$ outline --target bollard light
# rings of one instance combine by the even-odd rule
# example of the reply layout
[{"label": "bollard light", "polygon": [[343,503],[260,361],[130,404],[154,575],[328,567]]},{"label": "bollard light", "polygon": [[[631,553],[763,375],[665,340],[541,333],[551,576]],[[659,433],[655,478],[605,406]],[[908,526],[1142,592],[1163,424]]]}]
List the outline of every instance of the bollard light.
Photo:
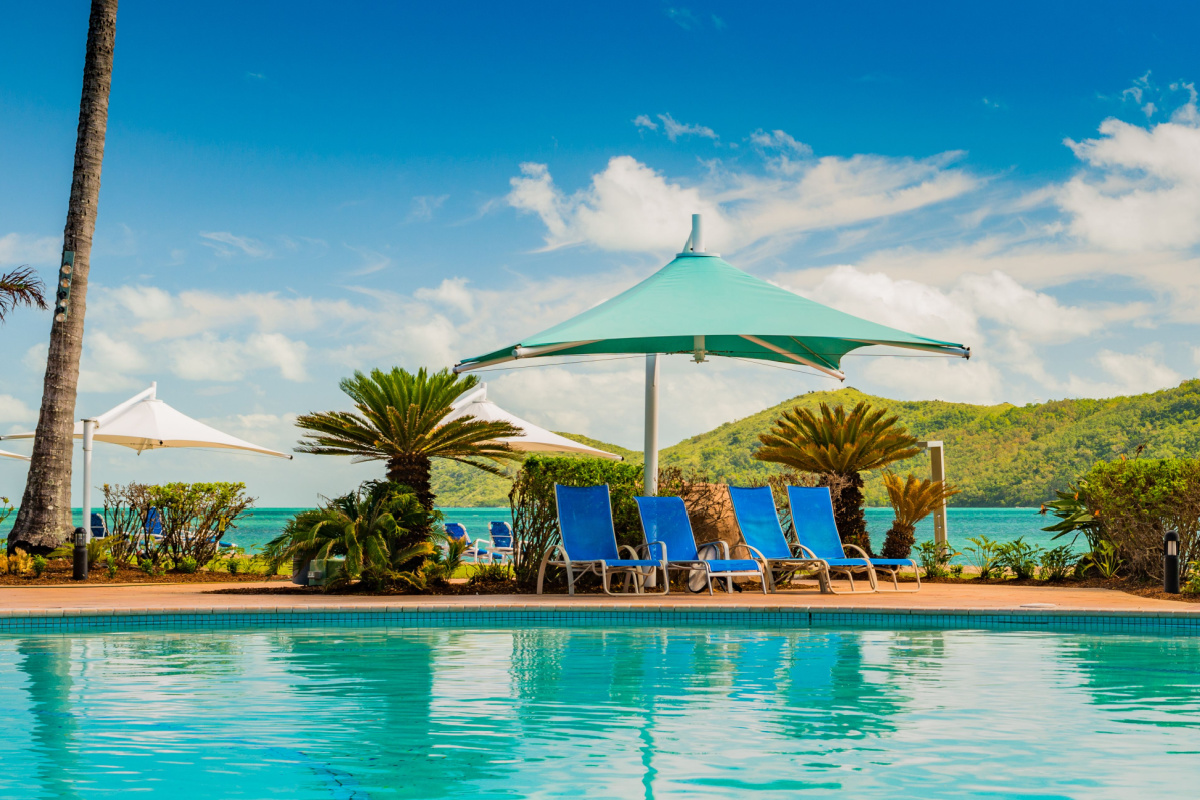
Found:
[{"label": "bollard light", "polygon": [[1178,547],[1180,542],[1178,532],[1173,530],[1167,532],[1164,539],[1164,592],[1176,594],[1180,592],[1180,576]]},{"label": "bollard light", "polygon": [[74,530],[73,573],[74,580],[86,580],[88,576],[87,532],[84,527],[79,527]]}]

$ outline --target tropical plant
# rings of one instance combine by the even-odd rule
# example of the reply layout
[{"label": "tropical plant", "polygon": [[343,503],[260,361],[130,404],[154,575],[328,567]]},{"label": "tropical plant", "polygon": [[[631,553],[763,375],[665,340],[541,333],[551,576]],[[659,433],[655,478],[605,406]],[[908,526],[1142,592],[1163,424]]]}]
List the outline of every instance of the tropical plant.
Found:
[{"label": "tropical plant", "polygon": [[1189,566],[1187,579],[1182,588],[1184,593],[1195,594],[1200,594],[1200,562],[1192,562]]},{"label": "tropical plant", "polygon": [[1076,485],[1070,485],[1066,491],[1056,491],[1056,500],[1045,503],[1041,506],[1039,513],[1044,515],[1049,511],[1061,521],[1041,530],[1055,533],[1054,540],[1072,534],[1072,544],[1083,533],[1090,548],[1094,549],[1102,536],[1102,528],[1099,520],[1089,510],[1087,500],[1087,480],[1082,480]]},{"label": "tropical plant", "polygon": [[36,272],[25,265],[7,273],[0,274],[0,324],[6,319],[7,314],[19,305],[34,306],[45,311],[47,307],[44,294],[44,285]]},{"label": "tropical plant", "polygon": [[1011,571],[1015,579],[1034,579],[1042,547],[1025,543],[1023,535],[1014,540],[999,545],[999,554],[997,561],[1002,577],[1004,570]]},{"label": "tropical plant", "polygon": [[1104,540],[1087,556],[1091,567],[1095,568],[1101,577],[1105,579],[1112,579],[1125,562],[1119,555],[1117,548],[1112,542]]},{"label": "tropical plant", "polygon": [[46,569],[48,562],[44,556],[39,555],[32,557],[31,568],[35,577],[40,577]]},{"label": "tropical plant", "polygon": [[916,439],[885,409],[876,409],[861,401],[848,414],[841,404],[833,409],[823,402],[818,414],[798,406],[784,413],[775,422],[770,432],[759,436],[762,446],[753,454],[757,460],[783,464],[797,471],[841,476],[846,483],[833,499],[838,530],[842,541],[872,552],[863,509],[863,484],[862,472],[881,468],[891,463],[911,457],[921,452]]},{"label": "tropical plant", "polygon": [[181,572],[187,574],[192,574],[197,572],[198,568],[198,563],[196,559],[189,555],[181,558],[177,564],[177,569]]},{"label": "tropical plant", "polygon": [[355,491],[329,501],[322,507],[301,512],[291,520],[280,535],[267,544],[263,551],[274,572],[286,560],[306,562],[340,556],[346,560],[339,583],[344,583],[362,577],[374,586],[404,580],[403,572],[420,566],[418,560],[432,553],[433,547],[427,540],[430,527],[438,513],[426,511],[412,491],[389,481],[368,481]]},{"label": "tropical plant", "polygon": [[466,552],[470,545],[468,538],[457,538],[440,534],[439,538],[444,540],[444,549],[435,546],[426,563],[425,576],[430,581],[436,582],[445,581],[454,576],[461,565]]},{"label": "tropical plant", "polygon": [[915,538],[915,528],[918,523],[945,503],[948,498],[960,492],[957,488],[944,482],[927,479],[920,480],[911,472],[904,481],[892,471],[884,471],[883,480],[894,511],[895,519],[886,536],[881,556],[890,559],[903,559],[909,557]]},{"label": "tropical plant", "polygon": [[1069,574],[1076,560],[1074,553],[1070,545],[1060,545],[1053,548],[1045,550],[1041,555],[1042,578],[1049,581],[1060,581],[1065,579]]},{"label": "tropical plant", "polygon": [[507,564],[494,564],[481,564],[475,567],[467,583],[468,588],[476,589],[481,588],[489,588],[512,583],[513,579],[512,567]]},{"label": "tropical plant", "polygon": [[[949,544],[945,542],[937,542],[933,540],[926,540],[917,545],[917,557],[925,577],[930,578],[936,578],[945,577],[947,573],[947,566],[951,559],[962,554],[953,551]],[[955,565],[960,567],[959,571],[961,575],[961,565]]]},{"label": "tropical plant", "polygon": [[70,289],[60,289],[65,312],[56,314],[51,328],[41,405],[24,493],[15,523],[8,536],[8,551],[19,547],[40,554],[50,552],[68,537],[72,530],[70,493],[74,419],[83,338],[90,255],[96,221],[112,78],[117,0],[92,0],[89,20],[73,175],[64,232],[63,265],[70,263]]},{"label": "tropical plant", "polygon": [[[228,530],[236,528],[236,522],[253,504],[254,500],[245,494],[245,484],[238,482],[176,483],[143,487],[146,493],[144,502],[157,510],[163,536],[157,547],[167,557],[176,562],[185,557],[191,557],[198,563],[206,563],[217,554],[220,540]],[[145,516],[140,508],[136,516]]]},{"label": "tropical plant", "polygon": [[999,561],[1003,545],[983,535],[976,537],[968,537],[967,541],[976,546],[964,548],[965,552],[969,554],[968,559],[978,570],[980,579],[987,579],[1003,576],[1003,570],[1000,566]]},{"label": "tropical plant", "polygon": [[467,464],[493,474],[504,474],[495,461],[520,460],[520,455],[501,439],[524,435],[522,431],[509,423],[478,420],[470,415],[448,420],[454,400],[477,385],[476,376],[457,376],[446,369],[432,373],[421,367],[415,374],[397,367],[388,372],[376,369],[368,375],[359,372],[339,383],[342,390],[354,401],[356,412],[330,411],[299,416],[296,426],[308,431],[295,451],[303,453],[351,456],[357,461],[385,460],[388,480],[410,487],[425,508],[432,511],[434,499],[430,478],[432,459],[439,458]]},{"label": "tropical plant", "polygon": [[112,579],[116,577],[118,573],[118,562],[110,553],[106,567],[106,573],[109,579]]}]

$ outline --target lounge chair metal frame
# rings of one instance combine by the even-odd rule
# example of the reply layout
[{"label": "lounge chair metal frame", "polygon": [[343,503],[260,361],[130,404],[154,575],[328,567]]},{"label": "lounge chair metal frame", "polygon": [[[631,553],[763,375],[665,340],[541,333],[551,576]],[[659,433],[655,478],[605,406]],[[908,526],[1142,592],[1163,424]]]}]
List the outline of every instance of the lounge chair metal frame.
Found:
[{"label": "lounge chair metal frame", "polygon": [[[537,593],[542,595],[546,568],[550,566],[562,567],[567,572],[568,594],[574,596],[576,581],[590,573],[599,576],[605,594],[616,595],[611,589],[611,576],[625,574],[625,589],[627,594],[632,580],[636,594],[643,594],[647,579],[661,570],[665,596],[669,591],[665,561],[665,545],[657,541],[649,542],[636,548],[626,545],[618,546],[611,515],[611,504],[606,507],[608,514],[608,529],[612,536],[612,542],[618,557],[625,550],[633,557],[628,561],[639,562],[634,564],[612,564],[626,559],[571,559],[566,546],[567,535],[563,534],[563,542],[555,545],[545,553],[539,566],[537,586]],[[557,512],[560,534],[565,530],[562,521],[562,502],[559,496],[559,489],[596,489],[601,487],[566,487],[555,484]],[[656,560],[649,558],[639,560],[639,550],[650,556],[651,548],[656,546],[661,548],[663,558]],[[609,488],[606,483],[603,487],[607,499]],[[551,560],[555,553],[561,554],[559,559]]]},{"label": "lounge chair metal frame", "polygon": [[[844,571],[850,579],[853,591],[852,571],[863,571],[864,567],[859,562],[864,562],[873,591],[879,591],[878,571],[886,572],[891,578],[894,586],[893,592],[912,593],[920,591],[920,571],[914,559],[884,559],[872,558],[861,548],[852,544],[842,542],[835,534],[836,544],[842,551],[842,558],[825,558],[831,570]],[[900,589],[898,579],[900,570],[908,566],[912,567],[916,580],[916,589]],[[797,501],[793,499],[793,491],[810,491],[809,487],[796,487],[790,486],[786,488],[795,521]],[[816,487],[813,491],[823,490],[822,499],[827,502],[830,524],[832,524],[832,502],[826,487]],[[845,558],[847,551],[852,551],[858,554],[856,558]],[[797,537],[800,538],[800,527],[796,526]],[[800,545],[809,552],[816,553],[804,545]],[[845,562],[856,562],[852,564]]]},{"label": "lounge chair metal frame", "polygon": [[[663,502],[677,502],[679,510],[695,555],[696,559],[671,560],[666,542],[655,542],[661,545],[666,574],[667,594],[669,590],[670,570],[694,572],[701,569],[704,573],[705,581],[710,597],[714,594],[712,584],[714,578],[725,579],[727,591],[732,594],[734,590],[733,581],[735,577],[759,578],[764,595],[768,593],[768,578],[769,570],[765,561],[756,557],[752,559],[758,566],[758,570],[714,569],[714,563],[734,561],[730,558],[728,544],[720,540],[697,543],[682,498],[635,497],[644,534],[649,539],[644,501]],[[714,561],[702,557],[705,551],[714,552],[718,556]]]},{"label": "lounge chair metal frame", "polygon": [[[487,558],[487,563],[495,563],[492,552],[488,548],[490,542],[481,538],[472,540],[464,524],[451,522],[443,525],[446,541],[455,540],[460,541],[466,539],[467,547],[463,555],[472,558],[475,565],[479,565],[481,554]],[[452,525],[459,527],[463,530],[463,536],[454,536],[448,528]]]}]

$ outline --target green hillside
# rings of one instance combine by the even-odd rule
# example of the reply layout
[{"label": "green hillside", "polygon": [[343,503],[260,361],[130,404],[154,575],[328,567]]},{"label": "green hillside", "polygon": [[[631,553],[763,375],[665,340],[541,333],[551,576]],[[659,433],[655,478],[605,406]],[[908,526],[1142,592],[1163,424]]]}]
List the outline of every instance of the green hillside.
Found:
[{"label": "green hillside", "polygon": [[[852,388],[805,394],[741,420],[730,422],[661,451],[660,464],[698,470],[716,481],[744,483],[767,476],[774,467],[752,459],[759,436],[783,410],[796,405],[814,407],[822,402],[851,405],[863,399],[890,408],[916,437],[945,441],[948,478],[964,491],[950,502],[964,506],[1029,506],[1041,504],[1097,460],[1130,454],[1144,444],[1144,457],[1200,456],[1200,381],[1191,380],[1171,389],[1142,395],[1101,400],[1065,400],[1019,407],[1010,405],[984,406],[936,401],[897,401],[866,395]],[[494,480],[496,496],[506,496],[506,481],[456,467],[453,496],[466,499],[489,494],[475,487]],[[871,475],[867,485],[868,503],[884,504],[886,500],[878,475]],[[919,456],[895,468],[928,474],[928,456]],[[570,437],[640,461],[640,454],[574,436]],[[438,486],[439,501],[449,504]]]}]

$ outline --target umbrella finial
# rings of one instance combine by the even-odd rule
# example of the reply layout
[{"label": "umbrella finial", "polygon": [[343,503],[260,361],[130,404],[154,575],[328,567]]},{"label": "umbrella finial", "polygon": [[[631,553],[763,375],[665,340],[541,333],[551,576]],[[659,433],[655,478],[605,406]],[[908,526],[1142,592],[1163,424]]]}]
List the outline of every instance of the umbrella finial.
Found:
[{"label": "umbrella finial", "polygon": [[692,215],[692,232],[686,249],[694,253],[702,253],[705,251],[703,239],[702,222],[702,215],[698,213]]}]

